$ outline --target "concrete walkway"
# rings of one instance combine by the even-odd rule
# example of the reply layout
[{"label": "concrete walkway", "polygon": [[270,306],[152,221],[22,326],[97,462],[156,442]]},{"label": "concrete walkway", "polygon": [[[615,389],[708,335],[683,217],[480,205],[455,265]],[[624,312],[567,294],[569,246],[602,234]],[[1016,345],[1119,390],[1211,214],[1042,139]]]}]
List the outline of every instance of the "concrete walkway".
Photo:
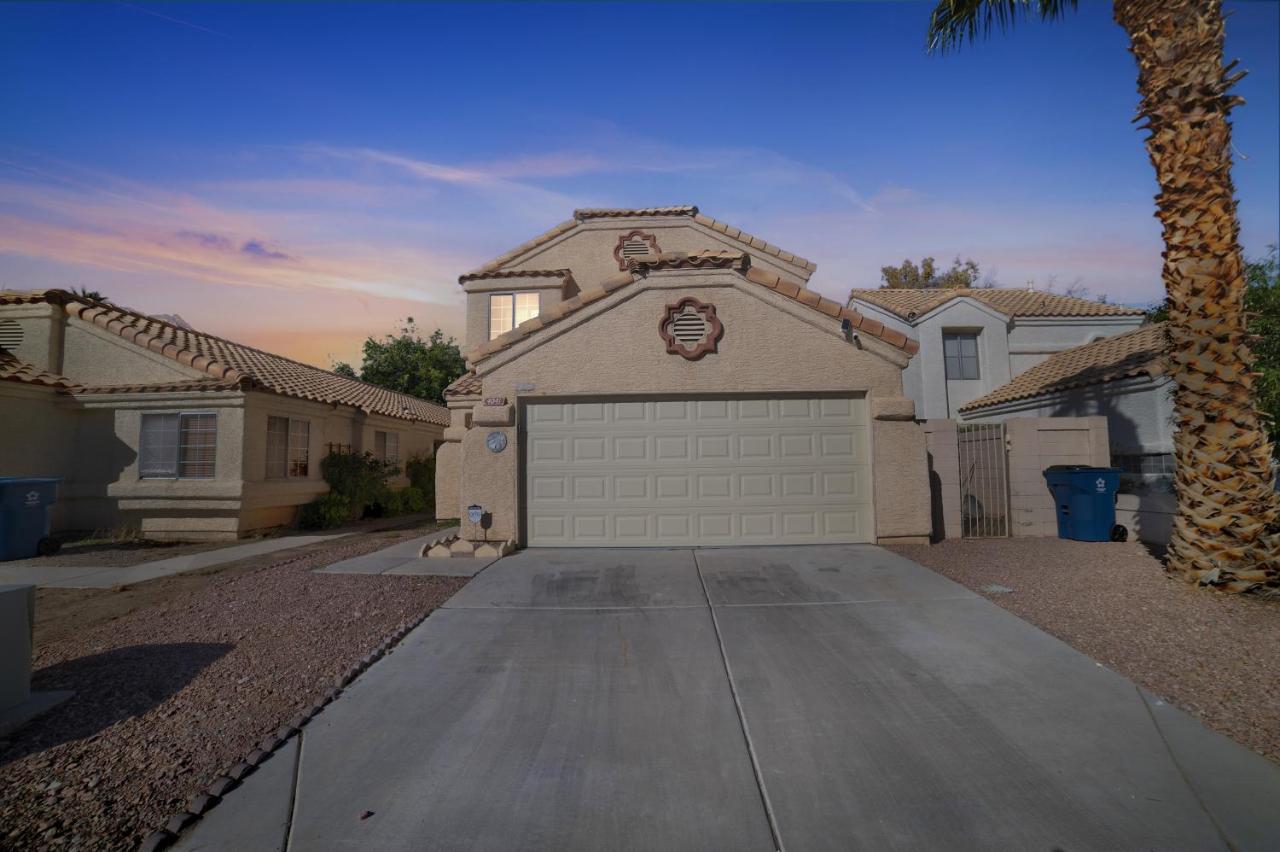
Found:
[{"label": "concrete walkway", "polygon": [[271,538],[180,556],[140,563],[129,566],[103,567],[81,566],[10,566],[0,563],[0,583],[32,584],[48,588],[106,588],[135,583],[237,561],[242,559],[343,537],[349,533],[321,535],[294,535]]},{"label": "concrete walkway", "polygon": [[182,840],[181,849],[541,849],[788,850],[1268,849],[1280,833],[1280,769],[1137,689],[1133,684],[977,595],[901,557],[868,545],[707,550],[527,551],[500,561],[480,575],[305,727],[298,750],[275,757]]},{"label": "concrete walkway", "polygon": [[458,533],[458,527],[450,527],[430,534],[403,542],[373,553],[358,556],[316,569],[320,573],[390,574],[399,575],[472,577],[498,559],[479,559],[470,557],[440,558],[429,559],[424,557],[426,550],[440,540]]}]

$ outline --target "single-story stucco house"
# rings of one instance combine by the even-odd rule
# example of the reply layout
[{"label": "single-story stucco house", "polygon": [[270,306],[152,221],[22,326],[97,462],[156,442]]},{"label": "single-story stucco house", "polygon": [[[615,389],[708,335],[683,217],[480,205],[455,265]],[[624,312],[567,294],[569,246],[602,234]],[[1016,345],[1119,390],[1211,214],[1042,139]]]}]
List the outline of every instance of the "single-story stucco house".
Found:
[{"label": "single-story stucco house", "polygon": [[432,454],[450,418],[445,407],[368,384],[109,303],[89,300],[60,289],[30,292],[0,291],[0,475],[55,475],[64,477],[55,511],[55,529],[104,530],[130,528],[156,539],[229,539],[256,530],[293,523],[299,506],[329,490],[320,473],[320,461],[330,449],[369,451],[397,462]]},{"label": "single-story stucco house", "polygon": [[919,353],[904,371],[904,393],[916,403],[917,415],[923,419],[957,417],[965,404],[991,392],[1059,352],[1134,329],[1143,323],[1146,313],[1141,309],[1030,289],[997,288],[852,289],[849,306],[920,343]]},{"label": "single-story stucco house", "polygon": [[[907,335],[806,288],[815,264],[686,206],[639,209],[578,209],[573,218],[460,278],[467,304],[465,352],[470,371],[445,392],[452,419],[437,457],[437,511],[456,505],[465,538],[514,541],[529,546],[753,545],[846,542],[927,542],[931,527],[929,479],[923,431],[903,390],[903,373],[918,347]],[[472,505],[483,521],[469,523]]]}]

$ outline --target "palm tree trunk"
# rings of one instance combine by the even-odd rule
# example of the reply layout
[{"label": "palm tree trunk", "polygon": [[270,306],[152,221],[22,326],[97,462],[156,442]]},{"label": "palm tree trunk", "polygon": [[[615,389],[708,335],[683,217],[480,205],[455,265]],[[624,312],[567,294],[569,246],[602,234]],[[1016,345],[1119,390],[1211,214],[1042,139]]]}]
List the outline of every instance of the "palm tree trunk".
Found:
[{"label": "palm tree trunk", "polygon": [[1170,370],[1175,381],[1177,513],[1165,571],[1178,578],[1235,592],[1263,588],[1280,589],[1280,499],[1274,489],[1272,449],[1254,401],[1253,358],[1249,350],[1244,307],[1245,282],[1231,170],[1229,110],[1241,100],[1226,93],[1239,76],[1223,65],[1224,20],[1218,0],[1115,0],[1115,19],[1127,31],[1139,69],[1140,113],[1150,132],[1146,144],[1160,187],[1156,200],[1165,243],[1163,275],[1169,298]]}]

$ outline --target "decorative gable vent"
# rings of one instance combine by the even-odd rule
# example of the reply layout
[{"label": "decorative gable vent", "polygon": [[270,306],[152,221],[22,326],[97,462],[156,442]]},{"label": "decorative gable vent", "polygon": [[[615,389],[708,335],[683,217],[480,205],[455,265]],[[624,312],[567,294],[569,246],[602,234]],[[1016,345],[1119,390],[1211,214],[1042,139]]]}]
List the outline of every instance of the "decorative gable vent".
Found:
[{"label": "decorative gable vent", "polygon": [[660,253],[655,235],[638,230],[620,236],[613,253],[621,271],[628,269],[629,262],[634,258],[649,255],[656,255]]},{"label": "decorative gable vent", "polygon": [[723,327],[717,316],[714,305],[707,305],[690,296],[667,306],[660,324],[660,333],[666,344],[667,353],[678,354],[689,360],[697,360],[709,352],[717,351],[718,342],[723,334]]},{"label": "decorative gable vent", "polygon": [[22,326],[17,322],[10,319],[0,321],[0,348],[12,350],[19,346],[22,342],[24,337]]}]

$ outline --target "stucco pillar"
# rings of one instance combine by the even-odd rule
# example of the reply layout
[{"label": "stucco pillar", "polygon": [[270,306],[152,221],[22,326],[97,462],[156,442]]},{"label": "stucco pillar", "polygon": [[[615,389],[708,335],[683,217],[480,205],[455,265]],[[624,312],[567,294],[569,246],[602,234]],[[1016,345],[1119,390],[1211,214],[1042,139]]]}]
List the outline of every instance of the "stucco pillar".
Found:
[{"label": "stucco pillar", "polygon": [[[517,539],[519,533],[518,478],[518,433],[515,427],[513,405],[476,406],[472,413],[472,425],[461,441],[463,465],[466,474],[461,483],[460,505],[462,514],[461,536],[471,540],[503,541]],[[466,518],[466,506],[479,505],[484,511],[488,525],[487,529],[469,523]],[[502,436],[506,445],[496,451],[489,446],[490,436]]]},{"label": "stucco pillar", "polygon": [[914,421],[914,402],[904,397],[887,397],[871,399],[874,488],[877,543],[930,543],[931,527],[929,466],[924,429]]},{"label": "stucco pillar", "polygon": [[463,463],[462,440],[466,434],[470,417],[470,408],[451,407],[451,425],[444,430],[441,437],[443,442],[435,451],[435,514],[438,519],[458,518],[462,517],[461,486]]},{"label": "stucco pillar", "polygon": [[931,419],[924,422],[923,429],[925,433],[929,467],[932,535],[935,540],[962,537],[962,521],[958,442],[958,425],[955,421],[946,419]]}]

